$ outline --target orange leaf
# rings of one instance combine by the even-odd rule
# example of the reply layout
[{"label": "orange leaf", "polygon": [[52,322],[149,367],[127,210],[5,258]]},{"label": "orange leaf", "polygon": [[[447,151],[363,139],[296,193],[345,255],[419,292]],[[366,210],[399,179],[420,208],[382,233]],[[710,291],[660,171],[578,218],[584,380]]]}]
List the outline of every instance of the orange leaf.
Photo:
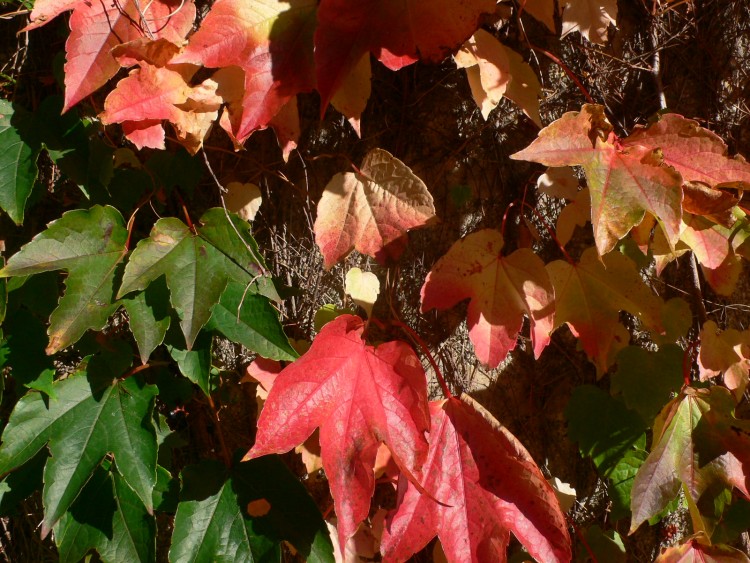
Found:
[{"label": "orange leaf", "polygon": [[131,122],[142,123],[141,127],[128,126],[125,131],[127,137],[138,146],[154,146],[150,143],[157,138],[158,133],[154,125],[157,120],[168,120],[174,125],[178,140],[193,155],[200,149],[204,138],[217,118],[222,99],[216,95],[217,83],[210,79],[194,87],[188,85],[186,78],[190,78],[196,69],[187,65],[178,65],[160,68],[141,61],[139,68],[132,70],[129,76],[120,81],[106,99],[101,119],[104,124]]},{"label": "orange leaf", "polygon": [[479,26],[481,14],[494,12],[496,0],[465,0],[459,3],[452,0],[434,0],[427,2],[412,0],[372,0],[354,3],[349,0],[321,0],[318,11],[318,24],[315,33],[315,65],[317,69],[317,86],[321,96],[321,108],[324,112],[334,94],[368,50],[390,70],[396,70],[420,60],[439,62],[448,56],[473,34]]},{"label": "orange leaf", "polygon": [[575,336],[579,337],[581,345],[589,358],[594,362],[600,375],[606,372],[613,359],[613,348],[619,349],[628,344],[628,334],[619,322],[619,311],[624,310],[640,318],[646,328],[659,334],[665,333],[661,318],[663,303],[644,283],[632,261],[616,252],[603,256],[600,260],[593,248],[589,248],[583,254],[579,263],[574,265],[564,261],[556,261],[547,265],[547,271],[554,287],[556,304],[555,329],[566,322]]},{"label": "orange leaf", "polygon": [[371,71],[370,54],[366,53],[343,80],[339,88],[331,99],[331,105],[346,117],[358,136],[361,137],[360,122],[361,115],[365,109],[371,92]]},{"label": "orange leaf", "polygon": [[500,232],[487,229],[472,234],[459,241],[433,266],[421,290],[422,312],[433,308],[446,309],[465,299],[470,299],[467,322],[470,336],[479,360],[494,369],[516,345],[524,314],[530,319],[532,345],[535,357],[539,356],[550,340],[555,304],[552,286],[541,259],[529,249],[519,249],[508,256],[503,256],[501,252],[504,242]]},{"label": "orange leaf", "polygon": [[[46,0],[38,0],[34,5],[28,30],[40,27],[64,11],[74,9],[70,22],[71,32],[66,43],[65,86],[64,112],[102,86],[118,72],[120,66],[110,52],[118,45],[139,39],[150,34],[157,38],[163,38],[175,43],[180,43],[191,29],[195,16],[195,7],[192,0],[155,0],[146,4],[143,10],[135,0],[125,0],[121,2],[102,2]],[[149,33],[137,26],[136,22],[151,26]]]},{"label": "orange leaf", "polygon": [[406,165],[383,149],[374,149],[365,156],[359,173],[349,172],[335,175],[328,184],[318,204],[318,212],[314,227],[316,241],[323,255],[325,268],[330,268],[353,249],[372,257],[381,258],[388,245],[398,241],[408,230],[426,225],[435,215],[433,199],[426,186]]},{"label": "orange leaf", "polygon": [[699,126],[697,122],[675,114],[665,114],[655,123],[646,128],[638,127],[622,142],[624,147],[640,145],[650,148],[660,148],[665,163],[679,171],[685,182],[702,182],[711,187],[715,187],[720,184],[738,183],[750,188],[750,164],[740,157],[730,158],[727,154],[728,150],[726,145],[720,137],[708,130]]},{"label": "orange leaf", "polygon": [[720,544],[712,545],[707,545],[691,537],[688,541],[680,545],[667,548],[664,552],[660,554],[654,563],[750,563],[750,560],[745,553],[729,546]]},{"label": "orange leaf", "polygon": [[610,251],[621,238],[642,221],[646,212],[651,212],[658,220],[671,246],[678,240],[682,208],[682,178],[674,169],[663,164],[658,150],[651,150],[638,145],[622,148],[606,119],[601,106],[584,105],[581,112],[570,112],[542,130],[529,147],[510,158],[534,161],[549,166],[582,165],[591,195],[592,223],[598,251],[602,255]]},{"label": "orange leaf", "polygon": [[242,70],[240,95],[228,96],[220,92],[225,99],[232,100],[229,106],[229,120],[232,134],[238,143],[243,143],[254,131],[266,128],[283,107],[299,93],[312,90],[315,85],[313,58],[313,33],[315,26],[316,0],[301,0],[290,3],[279,0],[260,0],[253,2],[238,0],[218,0],[212,7],[199,29],[191,38],[183,53],[176,58],[175,62],[199,64],[211,68],[237,67]]},{"label": "orange leaf", "polygon": [[712,321],[706,321],[700,333],[700,353],[698,359],[701,380],[707,380],[724,372],[725,385],[737,395],[741,397],[748,384],[750,373],[750,330],[740,331],[733,329],[719,331],[717,325]]}]

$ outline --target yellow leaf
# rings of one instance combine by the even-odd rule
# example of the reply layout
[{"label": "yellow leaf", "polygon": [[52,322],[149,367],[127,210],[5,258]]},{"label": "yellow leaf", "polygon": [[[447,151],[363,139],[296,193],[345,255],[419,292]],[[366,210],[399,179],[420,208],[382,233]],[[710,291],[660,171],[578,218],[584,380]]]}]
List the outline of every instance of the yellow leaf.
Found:
[{"label": "yellow leaf", "polygon": [[371,318],[372,309],[380,291],[380,284],[376,275],[371,272],[364,272],[359,268],[353,268],[346,274],[345,286],[345,290],[355,303],[361,307],[366,311],[368,318]]},{"label": "yellow leaf", "polygon": [[262,198],[260,190],[258,186],[252,183],[230,182],[226,187],[228,192],[225,197],[225,202],[228,210],[237,213],[239,217],[246,221],[253,221],[257,213],[262,202]]}]

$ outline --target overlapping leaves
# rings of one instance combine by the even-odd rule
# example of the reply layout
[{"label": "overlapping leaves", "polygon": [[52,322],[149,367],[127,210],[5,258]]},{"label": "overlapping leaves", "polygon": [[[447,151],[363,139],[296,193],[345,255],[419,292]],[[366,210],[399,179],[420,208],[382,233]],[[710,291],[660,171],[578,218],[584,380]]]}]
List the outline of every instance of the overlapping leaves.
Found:
[{"label": "overlapping leaves", "polygon": [[651,452],[636,476],[633,485],[631,530],[635,530],[644,521],[658,514],[678,494],[681,484],[695,504],[699,504],[703,494],[715,487],[733,487],[750,499],[750,422],[736,419],[734,415],[735,401],[726,389],[715,386],[708,389],[696,389],[689,387],[664,407],[655,422],[653,445]]},{"label": "overlapping leaves", "polygon": [[30,392],[17,403],[4,431],[0,448],[0,473],[4,474],[26,463],[47,444],[52,454],[45,466],[43,500],[46,509],[41,531],[44,537],[68,510],[105,456],[111,452],[117,462],[118,472],[148,510],[153,511],[152,493],[156,480],[156,462],[157,446],[156,433],[150,421],[156,389],[134,377],[119,382],[117,365],[123,370],[122,362],[112,364],[106,359],[95,357],[85,370],[54,384],[56,399],[47,401],[41,393]]},{"label": "overlapping leaves", "polygon": [[[388,446],[409,489],[389,523],[384,546],[386,557],[399,561],[406,560],[437,534],[455,560],[477,561],[484,555],[503,560],[511,531],[541,560],[564,561],[570,557],[570,545],[562,514],[553,492],[526,451],[503,427],[491,422],[475,403],[455,399],[433,404],[428,413],[425,375],[414,352],[403,342],[389,342],[372,348],[361,339],[363,321],[345,314],[326,324],[307,353],[276,376],[259,420],[257,441],[246,457],[252,458],[269,453],[287,451],[304,442],[319,426],[323,466],[329,476],[339,524],[340,545],[345,545],[367,514],[374,485],[373,469],[379,441]],[[424,434],[429,429],[429,446]]]},{"label": "overlapping leaves", "polygon": [[468,316],[469,334],[479,359],[491,367],[496,367],[516,345],[524,314],[531,322],[531,337],[534,354],[537,358],[549,342],[555,310],[553,287],[542,260],[529,249],[519,249],[508,256],[502,256],[504,241],[500,231],[482,230],[468,236],[455,244],[433,267],[421,290],[422,310],[427,311],[433,308],[446,309],[470,297]]},{"label": "overlapping leaves", "polygon": [[66,291],[50,319],[48,354],[52,354],[76,342],[87,329],[100,330],[118,306],[114,297],[116,269],[126,255],[127,232],[121,214],[112,207],[95,206],[89,210],[77,210],[66,213],[12,257],[0,273],[4,277],[31,275],[46,271],[67,270]]}]

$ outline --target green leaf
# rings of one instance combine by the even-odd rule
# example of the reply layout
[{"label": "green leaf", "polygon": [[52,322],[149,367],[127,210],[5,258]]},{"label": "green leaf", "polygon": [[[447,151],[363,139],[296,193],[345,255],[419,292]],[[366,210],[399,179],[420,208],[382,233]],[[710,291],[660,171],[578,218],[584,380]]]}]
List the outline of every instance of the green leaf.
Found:
[{"label": "green leaf", "polygon": [[172,513],[176,512],[179,500],[180,485],[179,479],[172,477],[171,473],[165,468],[159,465],[157,468],[157,479],[153,494],[153,501],[154,509],[163,512]]},{"label": "green leaf", "polygon": [[[613,522],[630,515],[631,494],[633,482],[636,474],[648,455],[644,449],[640,448],[636,448],[627,452],[617,463],[614,467],[608,474],[609,481],[607,486],[612,506],[610,512],[610,516]],[[642,446],[645,447],[645,435]]]},{"label": "green leaf", "polygon": [[202,331],[198,336],[191,350],[184,350],[180,345],[176,344],[177,339],[172,331],[167,336],[167,350],[176,362],[181,373],[197,386],[208,396],[212,392],[211,375],[212,345],[213,341],[212,334],[207,331]]},{"label": "green leaf", "polygon": [[193,234],[187,226],[175,218],[164,218],[156,222],[148,238],[139,242],[127,263],[118,297],[123,296],[132,291],[143,290],[153,281],[164,275],[171,294],[171,303],[181,319],[180,325],[184,334],[188,349],[192,348],[198,333],[210,317],[210,308],[217,302],[228,281],[227,261],[219,251],[199,237]]},{"label": "green leaf", "polygon": [[[248,462],[235,463],[231,472],[217,462],[206,462],[187,468],[183,473],[183,494],[175,519],[170,561],[253,561],[259,558],[279,558],[279,542],[287,539],[308,562],[333,562],[333,551],[331,541],[323,519],[304,487],[277,456],[268,456]],[[253,517],[248,516],[248,506],[255,501],[260,501],[260,507],[268,509],[267,513]]]},{"label": "green leaf", "polygon": [[[86,197],[100,203],[111,202],[106,188],[113,176],[113,149],[104,143],[97,134],[101,126],[80,119],[76,107],[63,114],[63,96],[47,96],[33,114],[33,133],[47,152],[50,158],[65,176],[77,185]],[[131,187],[130,191],[136,191]]]},{"label": "green leaf", "polygon": [[9,101],[0,99],[0,207],[7,212],[10,217],[15,223],[20,225],[23,221],[26,203],[34,185],[38,172],[36,161],[39,153],[38,147],[27,142],[27,135],[25,130],[28,126],[29,120],[29,114],[21,108],[14,108]]},{"label": "green leaf", "polygon": [[255,519],[264,525],[259,528],[265,532],[267,523],[269,529],[267,533],[278,541],[287,540],[310,563],[334,563],[333,547],[327,527],[317,507],[305,488],[299,480],[275,454],[235,465],[233,480],[235,488],[238,491],[241,505],[245,506],[254,500],[265,499],[270,505],[270,511],[264,516]]},{"label": "green leaf", "polygon": [[672,397],[673,392],[679,391],[683,383],[682,367],[684,352],[678,345],[661,346],[658,352],[650,352],[640,347],[630,346],[620,351],[617,357],[617,369],[612,378],[612,392],[616,394],[621,393],[628,408],[638,412],[646,424],[650,426],[656,416]]},{"label": "green leaf", "polygon": [[292,361],[299,356],[290,344],[279,321],[278,314],[266,297],[245,292],[245,286],[235,282],[230,282],[221,297],[220,302],[213,307],[211,318],[206,326],[207,330],[215,330],[220,332],[231,341],[239,343],[267,359]]},{"label": "green leaf", "polygon": [[57,306],[60,290],[59,276],[56,272],[52,271],[35,275],[10,278],[7,283],[9,294],[9,311],[17,309],[22,305],[40,318],[48,318]]},{"label": "green leaf", "polygon": [[750,529],[750,501],[740,498],[730,505],[725,512],[721,521],[714,531],[711,537],[712,543],[722,543],[726,544],[734,542],[742,533]]},{"label": "green leaf", "polygon": [[243,284],[254,283],[257,287],[272,286],[271,279],[259,275],[261,270],[254,254],[249,249],[256,245],[248,233],[242,234],[242,241],[226,219],[223,209],[214,209],[206,212],[201,220],[203,224],[195,234],[179,220],[174,218],[161,219],[154,226],[148,239],[140,241],[127,263],[118,296],[123,296],[132,291],[142,290],[159,277],[164,275],[170,291],[171,304],[178,314],[188,350],[191,349],[199,331],[207,322],[211,315],[210,309],[216,304],[230,279]]},{"label": "green leaf", "polygon": [[576,388],[565,411],[565,415],[568,421],[568,436],[573,441],[578,442],[581,454],[591,458],[601,475],[606,476],[626,454],[641,438],[646,428],[639,415],[601,389],[590,385],[584,385]]},{"label": "green leaf", "polygon": [[181,498],[174,521],[174,528],[169,555],[170,562],[210,563],[215,561],[252,562],[259,560],[279,560],[280,550],[277,544],[257,531],[258,524],[246,514],[245,507],[241,506],[232,478],[228,476],[224,465],[215,461],[204,461],[197,465],[187,467],[182,473],[183,484]]},{"label": "green leaf", "polygon": [[132,298],[123,299],[123,304],[129,316],[129,325],[138,346],[141,362],[146,364],[153,350],[163,342],[165,336],[171,320],[168,308],[168,291],[166,286],[160,279],[151,284],[143,291],[136,294]]},{"label": "green leaf", "polygon": [[315,331],[318,332],[328,323],[340,316],[346,314],[356,315],[356,312],[350,308],[338,308],[335,304],[325,304],[316,311],[313,322]]},{"label": "green leaf", "polygon": [[44,353],[47,342],[46,330],[41,321],[34,315],[24,308],[20,308],[9,316],[5,323],[5,327],[9,351],[7,362],[12,369],[11,373],[14,380],[28,388],[39,390],[53,397],[54,389],[52,384],[55,372],[54,365],[52,359]]},{"label": "green leaf", "polygon": [[22,397],[16,405],[4,430],[0,450],[0,473],[5,473],[23,465],[48,443],[51,456],[45,467],[43,498],[45,509],[42,531],[43,537],[68,509],[103,458],[111,452],[118,463],[118,470],[138,495],[148,509],[152,510],[152,492],[156,479],[157,442],[151,416],[156,387],[142,384],[135,375],[119,382],[108,370],[117,362],[107,356],[97,356],[90,361],[86,372],[80,372],[63,380],[55,382],[56,400],[47,400],[39,393],[31,392]]},{"label": "green leaf", "polygon": [[592,553],[596,561],[611,563],[625,563],[627,560],[627,554],[621,536],[614,530],[603,531],[598,525],[593,525],[585,531],[586,542],[588,549],[579,545],[578,554],[576,561],[581,563],[585,562],[592,561],[589,551]]},{"label": "green leaf", "polygon": [[178,187],[191,195],[198,185],[204,173],[205,167],[199,158],[190,156],[185,150],[181,149],[174,153],[163,151],[156,151],[152,157],[147,161],[146,166],[151,172],[158,183],[168,190],[174,187]]},{"label": "green leaf", "polygon": [[9,474],[0,481],[0,515],[5,516],[13,515],[17,513],[19,503],[27,498],[35,491],[42,488],[43,484],[43,472],[45,464],[48,458],[46,451],[42,450],[29,461],[23,465],[20,469]]},{"label": "green leaf", "polygon": [[0,277],[21,276],[62,269],[68,272],[66,280],[66,291],[50,318],[48,354],[53,354],[75,342],[89,329],[101,330],[118,305],[113,301],[115,273],[117,266],[124,257],[127,234],[122,217],[118,211],[111,207],[94,206],[89,210],[76,210],[67,212],[10,258],[6,267],[0,270]]},{"label": "green leaf", "polygon": [[[202,225],[198,230],[201,237],[210,243],[226,256],[234,267],[230,270],[233,280],[245,284],[250,280],[255,280],[255,285],[251,287],[251,292],[257,292],[275,301],[281,300],[271,278],[261,275],[268,269],[259,251],[257,243],[252,236],[250,224],[233,214],[228,214],[221,208],[212,208],[205,212],[200,221]],[[231,224],[227,218],[227,214],[231,218]]]},{"label": "green leaf", "polygon": [[121,168],[116,168],[113,172],[111,181],[108,186],[107,202],[121,211],[126,215],[134,210],[139,201],[145,194],[153,189],[153,180],[143,169]]},{"label": "green leaf", "polygon": [[61,563],[75,563],[81,560],[91,549],[95,549],[104,561],[121,562],[147,562],[155,560],[156,548],[156,523],[139,498],[119,474],[98,467],[76,500],[55,526],[55,538]]}]

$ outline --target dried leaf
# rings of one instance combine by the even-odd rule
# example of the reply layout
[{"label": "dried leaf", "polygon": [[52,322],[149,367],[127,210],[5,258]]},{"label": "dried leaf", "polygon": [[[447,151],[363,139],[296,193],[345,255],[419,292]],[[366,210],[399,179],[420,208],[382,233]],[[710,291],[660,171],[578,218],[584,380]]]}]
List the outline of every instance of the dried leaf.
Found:
[{"label": "dried leaf", "polygon": [[617,15],[617,0],[569,0],[561,3],[562,13],[562,31],[561,38],[565,38],[569,34],[575,31],[579,31],[587,39],[593,43],[604,45],[607,41],[607,31],[610,24],[616,25]]}]

